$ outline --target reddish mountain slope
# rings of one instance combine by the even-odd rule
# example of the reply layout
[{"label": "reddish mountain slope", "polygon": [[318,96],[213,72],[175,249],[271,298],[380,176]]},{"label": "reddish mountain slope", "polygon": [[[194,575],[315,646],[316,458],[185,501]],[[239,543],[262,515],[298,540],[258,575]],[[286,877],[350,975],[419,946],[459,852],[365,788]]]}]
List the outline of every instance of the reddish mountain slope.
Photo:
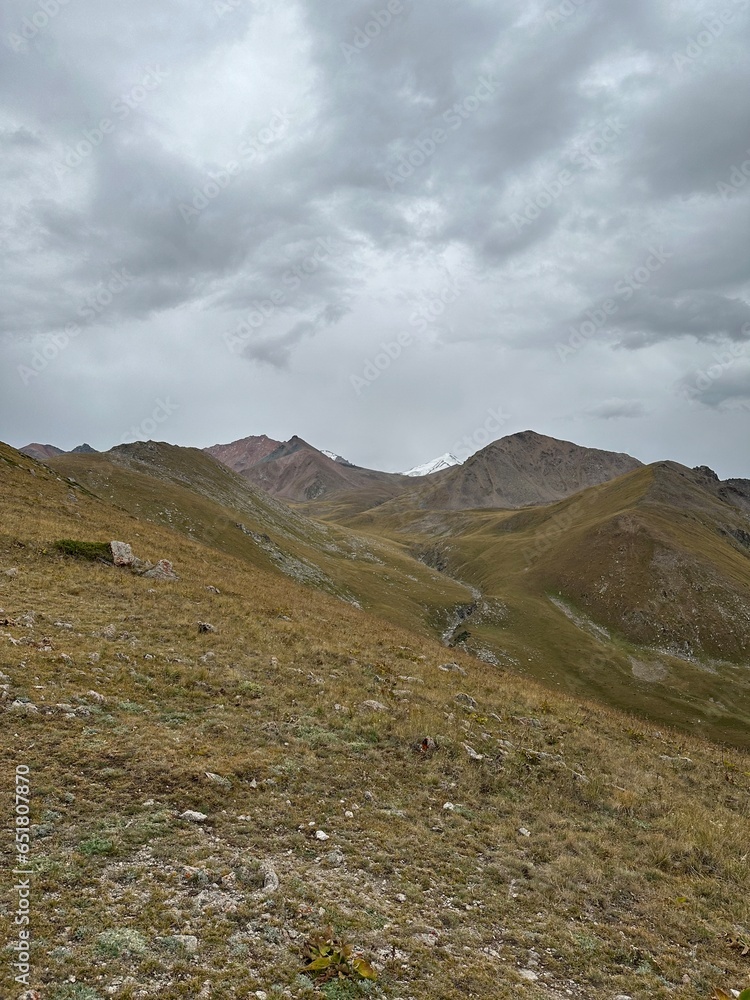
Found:
[{"label": "reddish mountain slope", "polygon": [[247,437],[225,445],[219,444],[204,449],[208,454],[225,465],[242,474],[280,446],[281,442],[271,439],[265,435]]},{"label": "reddish mountain slope", "polygon": [[38,461],[44,462],[48,459],[65,453],[63,450],[48,444],[32,443],[18,450],[22,453]]}]

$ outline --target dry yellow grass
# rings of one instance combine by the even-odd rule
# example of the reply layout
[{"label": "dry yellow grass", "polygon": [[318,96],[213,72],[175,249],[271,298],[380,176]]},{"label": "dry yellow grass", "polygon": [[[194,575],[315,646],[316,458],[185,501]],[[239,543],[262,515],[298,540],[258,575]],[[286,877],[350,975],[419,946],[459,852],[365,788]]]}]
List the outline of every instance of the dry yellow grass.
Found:
[{"label": "dry yellow grass", "polygon": [[[12,699],[27,697],[41,710],[33,715],[4,711],[0,813],[11,831],[13,771],[18,763],[31,767],[33,843],[33,984],[45,1000],[152,997],[244,1000],[262,989],[269,998],[319,996],[340,1000],[367,994],[346,984],[323,993],[302,977],[299,950],[309,935],[329,924],[379,966],[380,977],[368,995],[418,1000],[567,997],[707,1000],[714,988],[750,985],[750,966],[729,938],[748,933],[748,838],[750,762],[746,756],[555,693],[458,654],[465,676],[438,669],[449,657],[440,645],[352,607],[96,500],[6,448],[0,452],[0,619],[0,664]],[[173,559],[181,579],[177,584],[151,582],[122,570],[60,557],[50,546],[60,537],[130,541],[141,557]],[[2,939],[13,940],[10,884],[0,917]],[[0,976],[3,997],[17,997],[6,950]],[[429,734],[440,746],[433,755],[416,754],[412,743]],[[279,875],[279,890],[262,894],[265,866]],[[209,816],[200,826],[178,818],[188,808]],[[477,700],[474,710],[455,701],[460,693]],[[10,869],[10,839],[4,838],[1,857]],[[386,711],[365,711],[362,702],[375,699]],[[197,622],[210,622],[217,631],[200,634]],[[207,778],[206,771],[228,780],[231,788]]]},{"label": "dry yellow grass", "polygon": [[746,515],[703,488],[690,471],[668,462],[646,467],[552,505],[516,511],[443,512],[408,509],[403,499],[348,520],[351,525],[374,536],[402,539],[500,605],[503,613],[466,623],[471,649],[489,649],[513,669],[574,694],[587,693],[610,705],[651,719],[656,725],[671,725],[746,749],[750,748],[750,561]]}]

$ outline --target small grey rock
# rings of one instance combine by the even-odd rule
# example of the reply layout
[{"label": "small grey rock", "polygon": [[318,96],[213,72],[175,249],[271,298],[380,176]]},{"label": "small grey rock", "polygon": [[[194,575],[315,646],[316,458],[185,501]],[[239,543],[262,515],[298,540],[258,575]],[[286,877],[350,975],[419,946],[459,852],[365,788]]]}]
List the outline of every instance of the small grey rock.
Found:
[{"label": "small grey rock", "polygon": [[265,868],[264,884],[260,894],[267,896],[272,894],[278,891],[280,886],[280,879],[274,869],[269,866]]},{"label": "small grey rock", "polygon": [[217,774],[212,772],[204,772],[209,781],[222,786],[226,788],[232,788],[232,782],[228,779]]},{"label": "small grey rock", "polygon": [[8,707],[8,711],[12,711],[18,714],[25,715],[34,715],[39,713],[39,710],[37,706],[31,702],[27,702],[17,699]]},{"label": "small grey rock", "polygon": [[173,565],[169,560],[162,559],[152,568],[146,571],[143,575],[144,578],[163,581],[179,581],[179,576],[175,573]]},{"label": "small grey rock", "polygon": [[169,939],[185,950],[189,954],[196,954],[198,950],[198,940],[196,936],[192,935],[174,935]]},{"label": "small grey rock", "polygon": [[455,698],[456,703],[471,710],[477,710],[477,704],[476,700],[467,694],[463,693],[459,693]]},{"label": "small grey rock", "polygon": [[444,672],[451,672],[460,674],[462,676],[467,676],[467,672],[458,664],[454,662],[439,665],[438,669]]},{"label": "small grey rock", "polygon": [[421,933],[413,935],[413,940],[428,947],[436,947],[439,943],[439,935],[434,931],[427,933]]},{"label": "small grey rock", "polygon": [[368,700],[362,703],[361,708],[366,711],[377,712],[382,712],[387,711],[387,707],[383,704],[375,700]]},{"label": "small grey rock", "polygon": [[186,810],[181,814],[179,818],[188,822],[199,824],[203,823],[208,819],[207,815],[193,810]]}]

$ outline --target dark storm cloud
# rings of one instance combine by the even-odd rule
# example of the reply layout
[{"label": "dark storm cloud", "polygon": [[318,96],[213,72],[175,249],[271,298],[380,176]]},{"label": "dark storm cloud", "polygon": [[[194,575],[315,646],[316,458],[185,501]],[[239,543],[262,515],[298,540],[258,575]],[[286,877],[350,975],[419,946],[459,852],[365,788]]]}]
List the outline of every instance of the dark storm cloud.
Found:
[{"label": "dark storm cloud", "polygon": [[630,305],[624,307],[618,320],[627,330],[621,341],[626,347],[637,348],[665,339],[689,336],[699,340],[712,342],[725,340],[750,341],[750,304],[741,299],[734,299],[706,292],[687,295],[680,299],[666,299],[644,294],[634,295]]},{"label": "dark storm cloud", "polygon": [[725,347],[714,351],[701,367],[679,379],[675,387],[677,392],[692,402],[714,409],[720,408],[726,404],[731,407],[738,403],[744,404],[745,411],[750,401],[750,348],[744,343],[733,343]]},{"label": "dark storm cloud", "polygon": [[[0,13],[0,178],[0,333],[6,357],[0,390],[15,423],[21,413],[44,415],[47,396],[30,391],[85,370],[114,380],[113,358],[140,343],[130,374],[192,386],[194,367],[208,383],[273,387],[304,437],[311,406],[300,402],[309,379],[327,381],[330,404],[346,414],[330,424],[350,437],[327,445],[353,456],[375,419],[384,438],[380,465],[403,468],[447,449],[443,440],[515,394],[515,372],[526,371],[530,389],[517,420],[553,430],[569,394],[594,393],[579,410],[591,431],[651,412],[657,396],[679,405],[677,374],[707,365],[703,352],[750,340],[750,147],[748,3],[602,1],[596,4],[438,0],[373,0],[328,4],[304,0],[135,0],[125,6],[110,0],[20,0]],[[357,400],[349,380],[404,329],[415,341]],[[75,344],[48,360],[19,396],[17,368],[73,323]],[[701,402],[722,411],[721,401],[740,397],[744,375],[739,364],[704,392]],[[426,430],[403,437],[428,452],[392,457],[388,442],[400,437],[406,411],[419,413]],[[445,371],[458,413],[434,397],[432,387]],[[259,428],[215,426],[207,437],[239,436]],[[561,366],[559,346],[576,343]],[[594,322],[608,299],[616,307]],[[190,420],[186,406],[174,420]]]},{"label": "dark storm cloud", "polygon": [[712,74],[709,86],[704,74],[695,74],[680,86],[674,86],[652,111],[645,113],[638,134],[634,137],[637,144],[631,159],[630,169],[633,179],[643,179],[648,191],[655,197],[664,198],[697,194],[716,195],[718,183],[737,161],[745,159],[750,135],[750,106],[745,97],[750,89],[750,66],[745,64],[734,68],[722,67]]},{"label": "dark storm cloud", "polygon": [[710,407],[719,407],[725,404],[744,403],[745,413],[750,402],[750,363],[746,362],[744,366],[726,374],[723,378],[717,380],[710,385],[700,397],[701,402]]}]

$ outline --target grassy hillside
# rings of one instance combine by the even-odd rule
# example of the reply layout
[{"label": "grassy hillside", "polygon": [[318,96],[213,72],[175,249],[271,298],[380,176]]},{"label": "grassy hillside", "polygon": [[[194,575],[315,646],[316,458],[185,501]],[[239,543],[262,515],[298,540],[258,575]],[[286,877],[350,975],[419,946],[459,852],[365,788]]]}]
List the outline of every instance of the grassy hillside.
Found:
[{"label": "grassy hillside", "polygon": [[[132,513],[166,524],[216,548],[348,600],[391,621],[471,651],[490,664],[510,669],[576,695],[598,697],[610,705],[742,747],[750,746],[750,554],[747,516],[707,488],[702,476],[670,462],[644,468],[551,505],[516,511],[432,512],[392,503],[354,514],[345,496],[328,501],[329,520],[314,520],[261,491],[201,451],[151,442],[118,447],[105,455],[65,455],[51,461],[51,466]],[[339,517],[356,528],[357,533],[336,523]]]},{"label": "grassy hillside", "polygon": [[65,455],[50,461],[50,466],[67,478],[73,478],[99,496],[128,510],[131,514],[164,524],[221,551],[232,554],[261,568],[276,570],[317,589],[321,589],[398,623],[434,635],[442,632],[455,605],[472,599],[469,591],[404,554],[396,543],[359,536],[348,529],[314,521],[258,489],[202,451],[153,442],[118,447],[103,455]]},{"label": "grassy hillside", "polygon": [[390,504],[348,520],[361,531],[410,540],[416,555],[480,590],[484,598],[473,615],[456,625],[468,648],[496,658],[499,663],[573,693],[599,696],[610,705],[645,715],[659,724],[676,725],[745,747],[750,745],[750,560],[747,517],[739,510],[705,490],[691,470],[666,463],[641,469],[556,504],[517,511],[400,511]]},{"label": "grassy hillside", "polygon": [[[335,1000],[364,996],[421,1000],[564,997],[591,1000],[618,996],[707,1000],[714,989],[750,986],[750,967],[741,947],[750,930],[747,849],[750,765],[749,757],[546,690],[456,653],[461,672],[443,670],[445,650],[435,642],[383,622],[337,599],[93,497],[8,448],[0,447],[0,670],[3,674],[3,774],[11,777],[18,763],[30,767],[32,842],[33,986],[45,1000],[164,998],[326,997]],[[305,943],[328,924],[376,966],[379,979],[368,988],[349,981],[321,985],[301,975]],[[61,537],[129,540],[144,559],[172,558],[180,581],[160,584],[104,564],[59,556],[52,544]],[[10,825],[12,779],[0,783],[0,806]],[[2,939],[14,939],[7,893],[0,916]],[[0,970],[1,996],[17,996],[7,961]],[[0,848],[6,869],[13,865],[8,836]],[[187,809],[207,816],[200,824],[181,817]],[[429,735],[437,750],[414,750]]]}]

